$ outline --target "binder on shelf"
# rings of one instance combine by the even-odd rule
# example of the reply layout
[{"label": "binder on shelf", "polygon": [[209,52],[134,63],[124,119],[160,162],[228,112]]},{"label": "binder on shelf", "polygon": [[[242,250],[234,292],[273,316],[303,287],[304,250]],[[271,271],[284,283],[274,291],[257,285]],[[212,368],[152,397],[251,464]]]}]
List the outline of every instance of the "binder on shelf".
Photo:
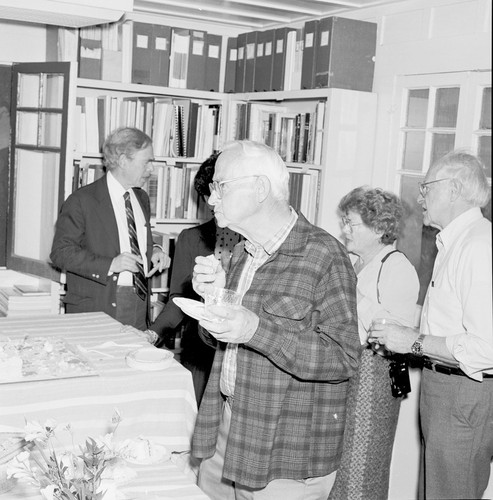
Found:
[{"label": "binder on shelf", "polygon": [[151,85],[163,86],[167,87],[169,83],[169,69],[170,47],[170,41],[171,29],[169,26],[159,25],[153,25],[152,32],[152,40],[151,57],[150,80]]},{"label": "binder on shelf", "polygon": [[122,81],[122,66],[123,62],[122,55],[122,23],[110,23],[101,26],[102,34],[102,45],[101,68],[101,78],[105,81]]},{"label": "binder on shelf", "polygon": [[146,84],[147,85],[151,84],[151,70],[153,46],[153,25],[145,23],[135,22],[133,24],[132,64],[132,83]]},{"label": "binder on shelf", "polygon": [[275,30],[271,29],[266,31],[259,31],[257,34],[257,40],[255,62],[254,91],[270,91],[272,87],[273,47],[274,49],[275,34]]},{"label": "binder on shelf", "polygon": [[206,66],[206,32],[199,30],[190,30],[190,35],[188,59],[187,81],[186,88],[198,90],[204,90]]},{"label": "binder on shelf", "polygon": [[334,17],[320,19],[317,49],[314,86],[318,88],[338,88],[371,92],[373,86],[374,62],[376,47],[376,39],[377,23]]},{"label": "binder on shelf", "polygon": [[315,67],[317,55],[317,41],[319,20],[311,20],[304,23],[304,42],[301,79],[301,89],[309,89],[314,88],[315,74]]},{"label": "binder on shelf", "polygon": [[190,39],[190,31],[187,29],[172,27],[171,32],[170,63],[169,66],[169,86],[176,88],[186,88],[187,82],[188,63]]},{"label": "binder on shelf", "polygon": [[272,90],[277,91],[284,90],[285,69],[287,36],[290,31],[294,31],[294,28],[283,27],[275,30],[274,51],[273,57],[272,80]]},{"label": "binder on shelf", "polygon": [[303,61],[304,34],[304,28],[302,27],[296,30],[296,41],[293,70],[290,79],[290,90],[300,90],[301,88],[302,60]]},{"label": "binder on shelf", "polygon": [[205,84],[203,88],[207,91],[219,92],[220,88],[220,70],[222,50],[222,36],[210,33],[206,33],[206,47],[205,80]]},{"label": "binder on shelf", "polygon": [[195,157],[197,149],[196,142],[197,144],[197,131],[199,119],[199,103],[195,101],[190,101],[189,115],[188,120],[186,137],[187,135],[187,144],[186,148],[188,157]]},{"label": "binder on shelf", "polygon": [[254,82],[256,67],[256,55],[257,33],[256,31],[246,33],[246,45],[245,66],[244,87],[243,92],[253,92],[254,88]]},{"label": "binder on shelf", "polygon": [[80,28],[79,37],[79,78],[101,79],[101,69],[102,47],[101,26],[96,26],[94,27],[90,27]]},{"label": "binder on shelf", "polygon": [[245,71],[246,57],[246,51],[247,33],[242,33],[237,36],[237,59],[236,63],[235,86],[235,92],[240,93],[244,92]]},{"label": "binder on shelf", "polygon": [[237,55],[237,37],[229,37],[227,40],[227,50],[225,68],[224,88],[224,92],[227,93],[235,92],[236,73]]},{"label": "binder on shelf", "polygon": [[297,31],[290,31],[287,35],[285,49],[285,58],[284,79],[283,90],[292,90],[292,79],[294,72],[295,68],[295,64],[297,36]]}]

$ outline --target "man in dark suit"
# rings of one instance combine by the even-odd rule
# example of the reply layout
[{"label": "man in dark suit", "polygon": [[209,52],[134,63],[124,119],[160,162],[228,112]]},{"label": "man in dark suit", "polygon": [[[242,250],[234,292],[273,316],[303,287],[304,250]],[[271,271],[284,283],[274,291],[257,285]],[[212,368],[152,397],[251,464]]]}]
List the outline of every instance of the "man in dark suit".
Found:
[{"label": "man in dark suit", "polygon": [[141,189],[153,171],[153,150],[151,137],[139,130],[134,128],[120,128],[109,135],[103,146],[104,159],[107,172],[104,177],[74,192],[63,204],[58,220],[50,257],[54,265],[67,273],[67,293],[64,299],[66,313],[102,311],[122,322],[144,331],[149,323],[150,286],[147,277],[155,271],[161,271],[169,265],[169,260],[160,247],[153,245],[150,224],[150,205],[147,193]]}]

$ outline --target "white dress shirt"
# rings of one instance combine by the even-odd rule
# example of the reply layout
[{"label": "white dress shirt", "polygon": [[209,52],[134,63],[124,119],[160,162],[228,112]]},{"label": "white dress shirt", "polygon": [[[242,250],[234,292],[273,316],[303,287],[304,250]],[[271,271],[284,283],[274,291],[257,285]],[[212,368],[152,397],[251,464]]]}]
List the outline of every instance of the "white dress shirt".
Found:
[{"label": "white dress shirt", "polygon": [[[117,224],[119,237],[120,253],[127,252],[131,253],[127,219],[124,198],[125,188],[115,179],[110,170],[106,176],[110,196]],[[145,226],[146,222],[141,206],[132,189],[129,189],[130,197],[135,220],[138,241],[140,250],[143,258],[144,273],[147,274],[148,270],[146,255],[142,253],[147,249],[147,234]],[[119,274],[118,285],[129,286],[133,285],[133,274],[127,270]]]},{"label": "white dress shirt", "polygon": [[421,322],[421,333],[445,337],[447,347],[465,373],[473,379],[481,381],[483,373],[493,374],[492,282],[492,230],[491,223],[483,217],[479,208],[472,208],[456,218],[437,235],[436,240],[438,251],[434,266],[432,279],[429,286],[423,307]]}]

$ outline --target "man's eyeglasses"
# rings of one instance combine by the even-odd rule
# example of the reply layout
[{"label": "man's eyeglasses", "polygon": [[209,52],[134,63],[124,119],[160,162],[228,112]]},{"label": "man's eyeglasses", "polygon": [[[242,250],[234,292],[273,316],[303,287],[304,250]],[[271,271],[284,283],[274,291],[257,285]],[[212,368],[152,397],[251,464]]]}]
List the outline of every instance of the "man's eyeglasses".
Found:
[{"label": "man's eyeglasses", "polygon": [[214,181],[210,183],[209,184],[210,194],[215,193],[218,198],[222,198],[223,194],[223,186],[226,184],[245,179],[252,178],[256,177],[255,178],[259,177],[259,175],[248,175],[250,176],[245,176],[227,180],[221,181]]},{"label": "man's eyeglasses", "polygon": [[451,180],[451,178],[442,178],[444,179],[439,179],[432,181],[427,182],[419,183],[419,191],[420,195],[424,198],[428,193],[430,189],[429,185],[435,183],[441,182],[442,181]]},{"label": "man's eyeglasses", "polygon": [[363,225],[363,222],[359,223],[353,223],[350,219],[346,217],[343,217],[341,218],[343,226],[348,228],[350,231],[351,232],[353,231],[353,227],[356,226]]}]

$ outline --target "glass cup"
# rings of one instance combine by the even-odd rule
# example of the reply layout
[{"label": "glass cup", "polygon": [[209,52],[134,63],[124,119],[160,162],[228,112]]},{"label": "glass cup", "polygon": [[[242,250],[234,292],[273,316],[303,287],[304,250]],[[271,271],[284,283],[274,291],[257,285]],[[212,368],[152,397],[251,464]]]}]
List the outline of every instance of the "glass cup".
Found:
[{"label": "glass cup", "polygon": [[210,287],[205,294],[205,312],[208,320],[220,322],[222,319],[217,317],[210,309],[211,306],[223,306],[221,307],[229,308],[241,305],[242,295],[234,290],[226,289],[227,288]]},{"label": "glass cup", "polygon": [[372,338],[372,332],[376,325],[395,324],[400,324],[399,322],[388,318],[374,318],[371,323],[368,332],[368,341],[373,351],[382,356],[388,356],[393,353],[384,346],[385,345],[380,345],[378,342],[369,340]]}]

